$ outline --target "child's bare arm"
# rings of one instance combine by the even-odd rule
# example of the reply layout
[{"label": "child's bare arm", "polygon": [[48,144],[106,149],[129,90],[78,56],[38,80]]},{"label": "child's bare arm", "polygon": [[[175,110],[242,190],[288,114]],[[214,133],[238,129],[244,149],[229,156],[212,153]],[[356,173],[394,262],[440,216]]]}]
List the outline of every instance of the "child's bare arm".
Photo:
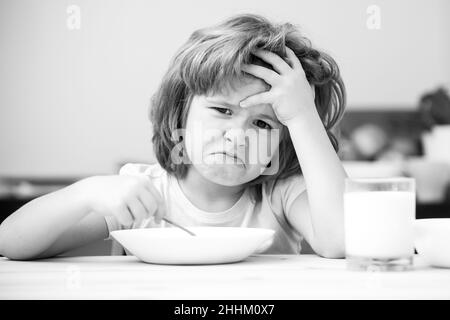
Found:
[{"label": "child's bare arm", "polygon": [[37,256],[34,258],[37,259],[46,258],[54,256],[93,242],[98,240],[102,240],[108,237],[108,231],[104,217],[94,212],[90,212],[76,224],[70,227],[48,248]]},{"label": "child's bare arm", "polygon": [[114,215],[124,226],[129,226],[136,220],[141,220],[155,214],[159,219],[164,214],[162,208],[162,200],[150,181],[146,177],[126,176],[96,176],[81,180],[69,186],[31,201],[20,208],[5,220],[0,226],[0,254],[12,259],[26,260],[52,256],[88,243],[98,239],[106,238],[108,229],[104,220],[105,215]]},{"label": "child's bare arm", "polygon": [[[77,190],[83,182],[82,180],[67,187],[35,199],[27,203],[7,218],[0,226],[0,253],[8,258],[23,260],[36,258],[48,248],[71,227],[77,225],[89,212],[87,201],[82,198],[82,193]],[[99,228],[99,236],[106,233],[106,226],[103,229]],[[78,241],[71,245],[76,246]],[[82,240],[82,236],[77,239]]]},{"label": "child's bare arm", "polygon": [[[287,127],[300,164],[308,192],[299,196],[291,207],[291,212],[287,213],[292,223],[301,229],[316,252],[324,257],[344,257],[344,228],[343,197],[344,181],[347,175],[339,158],[334,149],[316,106],[315,93],[314,87],[309,83],[301,62],[294,52],[286,46],[287,59],[291,64],[275,53],[265,50],[257,50],[254,54],[272,65],[276,72],[264,67],[256,65],[248,65],[243,67],[244,71],[262,79],[271,86],[271,90],[248,97],[239,104],[244,107],[265,103],[271,104],[279,121]],[[339,91],[330,91],[338,95]]]}]

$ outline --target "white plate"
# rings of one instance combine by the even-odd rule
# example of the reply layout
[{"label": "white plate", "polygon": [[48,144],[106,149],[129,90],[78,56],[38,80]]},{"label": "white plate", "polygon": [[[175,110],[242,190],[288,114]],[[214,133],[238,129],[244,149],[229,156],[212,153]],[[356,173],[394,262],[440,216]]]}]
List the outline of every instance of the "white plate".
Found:
[{"label": "white plate", "polygon": [[213,264],[228,263],[240,261],[246,258],[252,254],[266,249],[272,242],[275,231],[270,229],[254,228],[212,227],[187,227],[197,235],[192,236],[182,230],[175,228],[153,228],[121,230],[112,231],[111,236],[130,252],[141,260],[148,263],[165,264]]}]

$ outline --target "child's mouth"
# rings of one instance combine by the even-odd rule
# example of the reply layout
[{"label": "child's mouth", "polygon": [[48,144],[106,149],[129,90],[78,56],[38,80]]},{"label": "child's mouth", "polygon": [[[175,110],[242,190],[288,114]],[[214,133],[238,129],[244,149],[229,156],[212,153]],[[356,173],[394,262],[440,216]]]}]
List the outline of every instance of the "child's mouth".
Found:
[{"label": "child's mouth", "polygon": [[235,155],[231,153],[225,152],[214,152],[216,153],[212,153],[212,155],[221,155],[225,158],[226,157],[233,161],[229,161],[229,160],[224,164],[235,164],[245,166],[244,162],[239,158]]}]

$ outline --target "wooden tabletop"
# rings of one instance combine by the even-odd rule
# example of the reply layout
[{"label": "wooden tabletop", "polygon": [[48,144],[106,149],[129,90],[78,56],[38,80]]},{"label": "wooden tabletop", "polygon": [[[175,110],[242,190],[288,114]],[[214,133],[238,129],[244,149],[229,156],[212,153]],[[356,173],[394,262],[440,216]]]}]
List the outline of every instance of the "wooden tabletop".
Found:
[{"label": "wooden tabletop", "polygon": [[273,300],[288,299],[450,299],[450,269],[431,268],[424,264],[420,258],[416,255],[414,270],[402,272],[367,272],[347,270],[345,259],[326,259],[313,255],[254,255],[241,262],[231,264],[182,266],[149,264],[141,262],[133,256],[104,256],[62,257],[32,261],[14,261],[0,257],[0,299],[168,299],[213,299],[268,299]]}]

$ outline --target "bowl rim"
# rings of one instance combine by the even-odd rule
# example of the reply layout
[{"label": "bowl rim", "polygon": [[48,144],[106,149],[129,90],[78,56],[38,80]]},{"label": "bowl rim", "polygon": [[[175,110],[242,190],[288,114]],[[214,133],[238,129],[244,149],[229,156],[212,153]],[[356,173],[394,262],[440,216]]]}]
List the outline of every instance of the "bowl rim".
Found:
[{"label": "bowl rim", "polygon": [[[220,231],[226,231],[226,229],[233,229],[233,231],[237,231],[241,233],[233,234],[233,236],[237,236],[241,235],[245,236],[251,234],[264,233],[273,236],[276,231],[272,229],[268,228],[246,227],[222,227],[200,226],[188,226],[186,227],[194,231],[198,229],[209,229],[207,230],[216,229],[220,229]],[[174,227],[155,227],[153,228],[141,228],[123,229],[111,231],[110,233],[113,237],[115,233],[116,234],[124,234],[129,233],[140,234],[138,233],[144,234],[147,236],[171,236],[169,233],[164,235],[161,230],[172,230],[168,232],[176,232],[178,236],[178,231],[172,231],[179,229]],[[215,234],[202,235],[201,239],[207,237],[210,238],[221,238],[224,233],[220,232],[220,235],[216,237]],[[181,236],[185,232],[179,233]],[[187,237],[189,238],[195,239],[195,237]],[[157,231],[152,234],[151,231]]]}]

